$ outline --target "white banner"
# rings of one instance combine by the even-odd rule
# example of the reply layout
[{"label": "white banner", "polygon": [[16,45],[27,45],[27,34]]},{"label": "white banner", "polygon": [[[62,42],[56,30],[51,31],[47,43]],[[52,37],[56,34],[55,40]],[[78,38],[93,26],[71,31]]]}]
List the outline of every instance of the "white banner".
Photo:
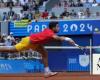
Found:
[{"label": "white banner", "polygon": [[93,54],[93,74],[96,75],[100,75],[100,54]]}]

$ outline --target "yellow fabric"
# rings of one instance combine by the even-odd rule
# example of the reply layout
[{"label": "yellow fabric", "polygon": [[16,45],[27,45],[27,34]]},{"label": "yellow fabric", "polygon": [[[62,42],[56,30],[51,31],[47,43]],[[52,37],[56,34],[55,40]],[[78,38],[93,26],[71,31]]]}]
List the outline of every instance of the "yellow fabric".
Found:
[{"label": "yellow fabric", "polygon": [[18,51],[22,51],[30,49],[35,50],[39,47],[39,44],[32,44],[30,41],[29,37],[24,37],[26,38],[21,38],[23,39],[19,42],[21,43],[16,44],[15,47]]}]

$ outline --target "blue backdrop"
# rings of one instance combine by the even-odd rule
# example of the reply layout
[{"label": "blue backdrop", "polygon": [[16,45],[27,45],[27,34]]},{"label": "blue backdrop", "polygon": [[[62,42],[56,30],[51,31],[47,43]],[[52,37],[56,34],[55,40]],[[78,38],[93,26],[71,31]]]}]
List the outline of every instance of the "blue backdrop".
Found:
[{"label": "blue backdrop", "polygon": [[[76,20],[72,21],[59,21],[60,31],[58,34],[61,35],[79,35],[84,34],[82,35],[87,34],[92,34],[95,28],[99,28],[100,30],[99,26],[100,24],[100,20]],[[28,25],[29,24],[22,26],[18,24],[16,26],[16,22],[10,22],[9,27],[9,32],[13,32],[14,34],[14,36],[28,36],[32,33],[35,33],[40,32],[44,30],[44,28],[48,27],[49,21],[43,21],[39,22],[32,22],[32,24]]]},{"label": "blue backdrop", "polygon": [[98,54],[96,53],[100,54],[100,33],[94,33],[93,36],[93,46],[98,47],[93,49],[93,53],[94,53]]},{"label": "blue backdrop", "polygon": [[26,73],[39,72],[43,72],[44,66],[45,65],[41,64],[42,63],[38,60],[0,60],[0,73]]}]

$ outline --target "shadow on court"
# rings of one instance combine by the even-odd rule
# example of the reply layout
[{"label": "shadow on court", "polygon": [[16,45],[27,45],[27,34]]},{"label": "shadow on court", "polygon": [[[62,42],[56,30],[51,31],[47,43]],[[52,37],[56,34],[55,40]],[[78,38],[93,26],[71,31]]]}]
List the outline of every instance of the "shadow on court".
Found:
[{"label": "shadow on court", "polygon": [[48,78],[44,78],[43,74],[38,73],[32,74],[0,74],[0,80],[100,80],[100,76],[92,76],[94,75],[90,76],[88,72],[62,72],[64,73],[61,72],[59,73],[55,76],[50,77]]}]

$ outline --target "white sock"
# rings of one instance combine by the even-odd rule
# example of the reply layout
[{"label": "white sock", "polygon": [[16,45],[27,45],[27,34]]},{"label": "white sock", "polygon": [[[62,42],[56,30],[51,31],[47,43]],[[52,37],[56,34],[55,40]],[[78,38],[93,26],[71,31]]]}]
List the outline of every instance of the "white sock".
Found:
[{"label": "white sock", "polygon": [[46,72],[50,72],[52,71],[48,68],[50,67],[45,67],[44,71]]}]

